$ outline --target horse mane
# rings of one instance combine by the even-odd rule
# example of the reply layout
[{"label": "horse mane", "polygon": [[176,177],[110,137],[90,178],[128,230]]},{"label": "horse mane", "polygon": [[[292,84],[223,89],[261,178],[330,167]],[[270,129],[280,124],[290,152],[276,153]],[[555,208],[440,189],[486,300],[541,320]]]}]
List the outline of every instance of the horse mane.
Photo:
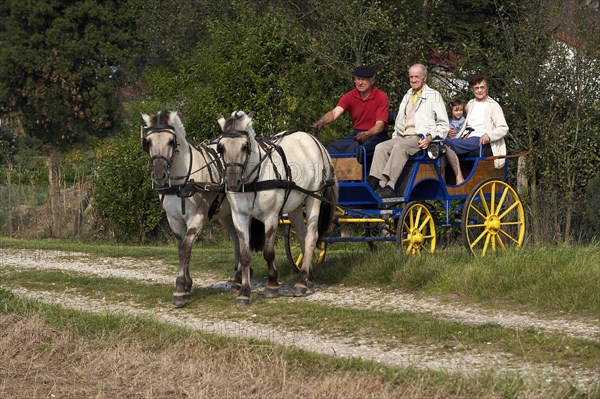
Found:
[{"label": "horse mane", "polygon": [[243,111],[237,111],[232,113],[230,117],[226,120],[223,126],[223,130],[224,132],[237,130],[242,131],[247,131],[250,136],[254,138],[256,134],[253,128],[252,115],[248,115]]},{"label": "horse mane", "polygon": [[182,122],[177,112],[175,111],[170,111],[161,110],[157,114],[152,116],[142,113],[142,117],[145,122],[147,127],[149,128],[153,126],[170,126],[174,128],[176,134],[184,138],[186,137],[186,133]]}]

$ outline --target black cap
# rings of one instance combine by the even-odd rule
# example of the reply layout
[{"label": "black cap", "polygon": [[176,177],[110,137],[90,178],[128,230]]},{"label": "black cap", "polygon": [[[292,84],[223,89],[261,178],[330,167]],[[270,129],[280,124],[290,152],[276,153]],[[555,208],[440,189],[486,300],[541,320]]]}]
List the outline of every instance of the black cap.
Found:
[{"label": "black cap", "polygon": [[368,66],[359,66],[355,68],[354,72],[354,76],[361,77],[371,78],[375,75],[375,71],[372,67]]}]

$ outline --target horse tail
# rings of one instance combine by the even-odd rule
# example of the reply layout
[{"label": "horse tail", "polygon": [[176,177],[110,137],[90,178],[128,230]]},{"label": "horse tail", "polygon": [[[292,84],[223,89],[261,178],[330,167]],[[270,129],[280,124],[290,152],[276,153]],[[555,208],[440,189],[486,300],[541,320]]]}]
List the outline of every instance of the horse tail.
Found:
[{"label": "horse tail", "polygon": [[334,220],[339,190],[337,181],[335,181],[333,185],[327,186],[323,189],[323,194],[324,199],[321,203],[317,229],[318,233],[318,243],[320,243],[329,229]]},{"label": "horse tail", "polygon": [[253,251],[259,251],[263,250],[265,242],[265,227],[263,222],[257,219],[253,218],[250,227],[250,249]]}]

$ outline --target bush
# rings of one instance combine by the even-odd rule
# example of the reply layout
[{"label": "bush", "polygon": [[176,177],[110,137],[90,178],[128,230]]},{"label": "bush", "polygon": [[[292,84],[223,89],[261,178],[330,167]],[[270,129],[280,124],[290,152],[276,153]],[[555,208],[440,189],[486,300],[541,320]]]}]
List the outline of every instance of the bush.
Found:
[{"label": "bush", "polygon": [[592,237],[600,238],[600,175],[597,175],[588,181],[586,192],[586,209],[587,223]]},{"label": "bush", "polygon": [[161,220],[162,212],[156,193],[152,188],[148,158],[141,148],[138,137],[132,135],[128,137],[121,137],[104,144],[96,150],[97,164],[93,178],[93,195],[100,211],[105,218],[108,227],[118,240],[144,242],[150,232],[156,229]]}]

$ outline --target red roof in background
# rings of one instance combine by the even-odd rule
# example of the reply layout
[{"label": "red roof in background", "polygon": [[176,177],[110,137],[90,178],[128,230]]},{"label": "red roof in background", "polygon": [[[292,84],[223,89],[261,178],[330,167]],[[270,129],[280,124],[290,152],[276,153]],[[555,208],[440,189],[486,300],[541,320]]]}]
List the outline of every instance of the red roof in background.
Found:
[{"label": "red roof in background", "polygon": [[432,52],[428,61],[429,65],[443,67],[451,69],[455,68],[463,59],[463,55],[455,52],[451,52],[446,50]]},{"label": "red roof in background", "polygon": [[580,49],[585,48],[585,43],[579,41],[567,33],[563,31],[562,31],[555,34],[555,37],[566,44],[573,47],[580,48]]}]

